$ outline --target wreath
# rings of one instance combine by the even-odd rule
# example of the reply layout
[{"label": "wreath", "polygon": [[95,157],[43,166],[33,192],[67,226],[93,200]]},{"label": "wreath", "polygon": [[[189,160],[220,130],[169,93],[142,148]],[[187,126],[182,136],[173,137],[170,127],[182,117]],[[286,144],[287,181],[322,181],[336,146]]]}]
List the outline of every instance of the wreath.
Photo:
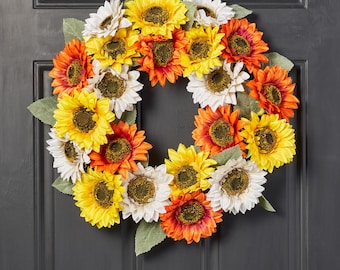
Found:
[{"label": "wreath", "polygon": [[[47,143],[47,149],[54,159],[53,164],[60,176],[51,185],[63,193],[72,195],[85,221],[98,228],[115,226],[123,219],[132,218],[138,225],[135,238],[135,251],[137,255],[148,251],[167,237],[177,240],[184,240],[189,244],[211,236],[215,232],[224,214],[242,214],[252,209],[258,204],[268,211],[276,211],[263,195],[267,174],[292,161],[296,152],[294,128],[289,122],[298,106],[299,101],[294,94],[295,85],[287,73],[294,67],[291,61],[278,53],[272,52],[262,38],[263,34],[246,17],[251,11],[238,5],[227,5],[219,0],[132,0],[122,3],[118,0],[107,1],[84,21],[72,18],[64,19],[63,24],[65,47],[53,60],[53,67],[49,74],[52,79],[53,96],[37,100],[28,107],[32,114],[44,123],[51,126]],[[168,149],[168,156],[160,166],[148,166],[148,152],[153,146],[146,141],[145,131],[138,129],[136,123],[136,104],[142,100],[139,94],[144,85],[139,81],[140,72],[147,73],[151,86],[173,84],[182,76],[188,79],[186,90],[192,94],[193,102],[200,105],[194,119],[195,128],[192,132],[193,144],[188,146],[179,142],[178,149]]]}]

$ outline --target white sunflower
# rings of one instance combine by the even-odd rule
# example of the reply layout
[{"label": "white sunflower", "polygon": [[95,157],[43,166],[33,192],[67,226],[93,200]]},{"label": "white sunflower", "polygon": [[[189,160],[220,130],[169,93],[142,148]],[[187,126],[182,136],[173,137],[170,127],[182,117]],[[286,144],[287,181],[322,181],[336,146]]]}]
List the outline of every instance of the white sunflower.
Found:
[{"label": "white sunflower", "polygon": [[112,0],[109,2],[105,1],[104,5],[99,7],[96,13],[90,13],[89,15],[90,17],[85,20],[85,27],[82,33],[86,41],[91,37],[94,36],[100,37],[115,36],[117,30],[121,28],[126,28],[131,26],[131,22],[126,18],[124,17],[125,9],[122,9],[123,5],[120,0]]},{"label": "white sunflower", "polygon": [[147,222],[158,221],[160,213],[165,213],[165,206],[170,204],[169,197],[171,189],[170,191],[169,183],[173,180],[173,176],[166,173],[166,166],[163,164],[155,168],[149,166],[144,168],[142,164],[138,162],[138,171],[134,171],[133,173],[129,172],[128,179],[123,179],[123,184],[125,188],[124,197],[122,204],[124,208],[122,211],[123,220],[131,216],[136,223],[143,219]]},{"label": "white sunflower", "polygon": [[53,168],[57,168],[57,172],[60,173],[61,178],[66,181],[70,181],[70,180],[74,183],[81,178],[81,174],[85,172],[84,168],[85,164],[90,164],[90,159],[88,155],[91,151],[91,149],[86,150],[79,147],[78,144],[73,141],[69,140],[67,133],[64,138],[59,138],[56,133],[54,128],[51,128],[49,134],[51,139],[47,140],[48,145],[47,149],[54,159]]},{"label": "white sunflower", "polygon": [[215,27],[227,23],[230,19],[234,17],[235,13],[231,7],[227,6],[225,2],[221,2],[221,0],[189,0],[197,5],[197,10],[194,16],[194,21],[201,25],[206,26],[210,26]]},{"label": "white sunflower", "polygon": [[225,62],[224,60],[223,66],[217,69],[212,70],[209,74],[203,75],[201,78],[197,77],[195,73],[189,75],[189,82],[187,86],[187,91],[193,93],[193,99],[194,103],[199,103],[201,107],[205,107],[209,105],[214,112],[220,106],[224,106],[228,104],[236,105],[237,102],[236,97],[236,92],[243,92],[244,90],[243,84],[250,76],[246,71],[242,71],[244,63],[240,62],[236,62],[235,64]]},{"label": "white sunflower", "polygon": [[264,189],[262,185],[266,183],[265,175],[268,173],[259,169],[254,161],[247,161],[241,157],[237,160],[231,159],[224,165],[217,167],[216,171],[211,174],[211,187],[207,195],[207,199],[211,201],[212,208],[216,211],[223,208],[223,211],[233,213],[234,215],[240,212],[244,214],[246,210],[250,210],[258,203]]},{"label": "white sunflower", "polygon": [[143,88],[143,84],[138,81],[140,75],[140,71],[129,71],[129,65],[123,65],[121,72],[119,72],[109,67],[104,69],[100,69],[100,62],[94,59],[93,64],[93,70],[95,75],[91,78],[88,79],[88,85],[85,89],[90,92],[94,91],[97,95],[98,98],[110,98],[110,110],[113,110],[115,113],[117,118],[121,118],[124,111],[132,111],[135,105],[138,101],[142,100],[140,96],[137,92]]}]

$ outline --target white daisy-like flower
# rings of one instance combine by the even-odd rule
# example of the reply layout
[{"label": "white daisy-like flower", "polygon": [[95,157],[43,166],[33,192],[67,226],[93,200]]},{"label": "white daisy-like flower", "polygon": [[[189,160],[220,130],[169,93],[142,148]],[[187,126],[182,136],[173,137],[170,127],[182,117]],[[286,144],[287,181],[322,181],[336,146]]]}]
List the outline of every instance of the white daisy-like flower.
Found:
[{"label": "white daisy-like flower", "polygon": [[59,138],[56,133],[54,128],[51,128],[49,134],[51,139],[47,140],[48,145],[47,149],[54,159],[53,164],[53,168],[57,168],[57,172],[60,173],[61,178],[66,181],[70,181],[70,180],[74,183],[81,178],[81,173],[85,172],[84,168],[85,164],[90,164],[90,159],[88,155],[91,151],[91,149],[86,150],[79,147],[78,144],[73,141],[69,140],[67,133],[64,138]]},{"label": "white daisy-like flower", "polygon": [[210,26],[215,27],[227,23],[230,19],[234,17],[235,13],[232,8],[226,5],[226,3],[219,0],[191,0],[189,1],[197,4],[197,10],[194,16],[194,21],[201,25],[206,26]]},{"label": "white daisy-like flower", "polygon": [[217,167],[216,171],[211,174],[211,180],[210,178],[211,187],[207,195],[207,199],[211,201],[212,208],[216,211],[222,209],[226,212],[233,213],[234,215],[240,212],[244,214],[246,210],[250,210],[258,203],[264,189],[262,185],[266,183],[265,175],[268,173],[259,169],[254,161],[247,161],[241,157],[238,160],[231,159],[224,165]]},{"label": "white daisy-like flower", "polygon": [[140,75],[140,71],[129,71],[129,65],[122,65],[122,70],[123,71],[119,72],[109,67],[104,69],[100,69],[100,62],[94,59],[93,64],[93,70],[95,75],[91,78],[88,79],[88,84],[85,89],[90,92],[93,91],[97,94],[98,98],[110,98],[110,110],[113,110],[115,113],[117,118],[121,118],[124,111],[132,111],[134,107],[133,107],[138,101],[142,100],[140,96],[137,92],[143,88],[143,84],[138,81]]},{"label": "white daisy-like flower", "polygon": [[122,211],[123,220],[131,216],[136,223],[143,219],[147,222],[158,221],[160,213],[165,213],[165,206],[170,204],[169,197],[171,189],[170,190],[169,184],[173,179],[172,175],[166,173],[166,166],[163,164],[155,168],[149,166],[144,168],[142,164],[138,162],[138,171],[134,171],[133,173],[129,172],[128,179],[123,179],[123,184],[125,188],[125,192],[123,195],[123,200],[122,204],[124,208]]},{"label": "white daisy-like flower", "polygon": [[125,9],[122,9],[123,5],[120,0],[112,0],[109,2],[105,1],[104,5],[99,7],[96,13],[90,13],[89,15],[90,17],[85,20],[85,27],[82,33],[84,37],[85,41],[94,36],[102,37],[113,36],[115,35],[117,30],[121,28],[125,28],[130,27],[132,23],[128,19],[124,17]]},{"label": "white daisy-like flower", "polygon": [[243,92],[244,90],[243,83],[251,76],[246,72],[242,70],[244,64],[241,62],[237,62],[234,64],[224,61],[223,66],[217,69],[212,70],[209,74],[204,75],[200,78],[194,73],[188,76],[189,80],[187,87],[187,91],[193,93],[193,99],[194,103],[199,103],[201,107],[205,107],[209,105],[214,112],[220,106],[224,106],[228,104],[236,105],[237,102],[236,97],[236,92]]}]

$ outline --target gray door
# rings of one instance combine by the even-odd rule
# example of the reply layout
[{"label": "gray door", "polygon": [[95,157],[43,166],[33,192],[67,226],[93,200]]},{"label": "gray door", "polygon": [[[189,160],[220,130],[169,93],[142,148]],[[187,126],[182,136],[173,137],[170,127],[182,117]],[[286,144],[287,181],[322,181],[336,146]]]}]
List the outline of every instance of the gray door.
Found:
[{"label": "gray door", "polygon": [[[110,230],[97,230],[82,220],[72,198],[55,191],[50,184],[57,177],[51,167],[51,158],[46,151],[47,128],[34,119],[26,108],[34,100],[52,95],[48,73],[52,66],[51,59],[63,48],[62,19],[68,17],[84,19],[103,2],[96,0],[30,0],[21,1],[1,0],[0,5],[0,71],[0,110],[1,116],[0,139],[0,270],[58,270],[73,269],[94,270],[119,269],[123,270],[182,269],[223,270],[229,269],[280,270],[307,270],[340,269],[340,258],[338,250],[340,235],[338,216],[340,181],[339,167],[340,163],[339,122],[340,79],[339,56],[340,32],[340,0],[246,0],[232,1],[253,10],[250,20],[256,22],[271,50],[279,52],[293,61],[295,65],[291,75],[297,84],[296,91],[301,103],[293,123],[297,131],[297,154],[293,163],[272,173],[266,185],[265,195],[278,211],[274,215],[258,207],[245,215],[225,215],[214,236],[197,244],[187,245],[184,241],[176,242],[168,239],[145,255],[134,257],[134,232],[136,227],[132,222],[126,221]],[[139,113],[139,122],[157,151],[151,151],[151,164],[159,164],[167,157],[167,148],[176,148],[180,141],[187,145],[192,144],[193,117],[197,112],[197,107],[193,105],[191,95],[184,90],[186,83],[183,78],[174,86],[150,88],[143,89],[143,100]]]}]

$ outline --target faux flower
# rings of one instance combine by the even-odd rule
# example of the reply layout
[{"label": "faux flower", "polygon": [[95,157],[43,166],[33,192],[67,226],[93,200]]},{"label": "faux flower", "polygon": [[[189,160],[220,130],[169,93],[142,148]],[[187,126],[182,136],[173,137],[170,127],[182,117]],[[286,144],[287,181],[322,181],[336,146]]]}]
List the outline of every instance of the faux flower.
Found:
[{"label": "faux flower", "polygon": [[132,0],[125,3],[127,8],[125,13],[128,19],[133,23],[132,28],[140,30],[142,35],[146,36],[150,34],[155,35],[160,35],[164,36],[168,38],[172,38],[172,33],[175,28],[179,29],[180,27],[188,21],[186,14],[187,10],[184,3],[179,0]]},{"label": "faux flower", "polygon": [[100,69],[100,63],[96,59],[93,63],[93,67],[95,75],[88,80],[90,84],[85,88],[89,91],[93,91],[97,94],[98,98],[106,98],[110,99],[110,110],[113,110],[117,118],[121,118],[122,114],[126,111],[132,111],[134,108],[134,104],[135,104],[142,99],[137,92],[141,90],[144,86],[138,80],[140,73],[134,70],[129,72],[129,65],[123,65],[121,72],[117,72],[117,71],[109,67],[104,69]]},{"label": "faux flower", "polygon": [[166,207],[166,213],[160,215],[162,229],[167,235],[175,240],[180,240],[185,239],[188,244],[194,242],[198,243],[201,238],[206,238],[212,235],[216,230],[216,224],[222,221],[222,215],[221,210],[215,211],[211,208],[210,201],[206,200],[205,194],[200,191],[197,191],[192,193],[186,193],[180,196],[173,196],[171,199],[172,204]]},{"label": "faux flower", "polygon": [[122,204],[124,208],[122,212],[123,220],[131,216],[136,223],[143,219],[147,222],[158,221],[160,213],[165,213],[165,206],[170,204],[169,198],[170,192],[169,184],[172,180],[173,176],[166,173],[166,168],[164,164],[154,168],[150,166],[144,168],[142,164],[138,163],[138,170],[133,173],[129,172],[128,177],[123,183],[125,190],[123,197],[124,197]]},{"label": "faux flower", "polygon": [[185,49],[189,41],[185,36],[185,32],[183,30],[175,29],[172,33],[172,38],[167,38],[160,35],[149,35],[145,36],[141,35],[139,37],[139,50],[142,56],[141,58],[137,59],[137,62],[140,66],[139,70],[147,72],[152,86],[154,86],[159,82],[161,86],[164,86],[167,80],[172,83],[176,82],[178,77],[182,75],[183,71],[183,68],[180,63],[180,58],[181,54],[185,53]]},{"label": "faux flower", "polygon": [[219,68],[211,70],[209,73],[199,78],[194,72],[189,77],[189,82],[187,86],[187,91],[193,93],[193,99],[194,103],[199,103],[202,108],[208,106],[213,110],[211,111],[216,111],[219,106],[224,106],[228,104],[236,105],[236,92],[243,92],[244,90],[243,83],[251,76],[246,72],[242,70],[243,66],[243,62],[238,62],[234,65],[225,61],[224,60],[223,66]]},{"label": "faux flower", "polygon": [[241,134],[244,138],[247,144],[246,148],[251,160],[255,161],[261,170],[267,170],[271,173],[275,167],[277,168],[292,161],[295,154],[296,145],[295,144],[295,136],[293,127],[283,119],[279,119],[279,114],[265,115],[265,114],[260,117],[252,111],[251,116],[251,120],[245,119],[246,123]]},{"label": "faux flower", "polygon": [[210,186],[208,178],[210,177],[210,173],[214,171],[214,169],[212,166],[216,164],[216,161],[208,158],[209,152],[200,151],[198,154],[195,149],[192,145],[187,148],[184,144],[179,144],[177,151],[173,149],[168,150],[169,159],[165,159],[165,163],[167,168],[167,172],[174,176],[174,180],[170,184],[172,190],[172,194],[177,195],[183,193],[193,192],[200,189],[203,191],[207,190]]},{"label": "faux flower", "polygon": [[199,146],[202,151],[210,152],[210,155],[214,155],[221,152],[226,149],[236,145],[240,146],[241,150],[244,150],[245,146],[240,132],[243,127],[245,123],[243,120],[239,120],[239,111],[233,111],[230,105],[223,107],[218,107],[214,113],[209,106],[204,109],[198,109],[198,115],[195,116],[195,122],[196,129],[193,129],[192,136],[195,141],[195,145]]},{"label": "faux flower", "polygon": [[90,149],[92,148],[95,151],[99,151],[99,146],[107,142],[106,135],[113,133],[110,123],[115,119],[114,113],[109,110],[109,99],[105,98],[98,100],[96,94],[87,92],[83,90],[79,93],[74,91],[74,97],[64,94],[62,99],[58,100],[57,108],[54,112],[54,117],[56,120],[54,127],[58,137],[63,137],[67,133],[70,139],[76,142],[81,148]]},{"label": "faux flower", "polygon": [[212,208],[216,211],[221,209],[226,212],[236,214],[240,212],[244,214],[247,210],[251,210],[259,201],[259,197],[261,197],[264,190],[263,186],[266,182],[265,175],[268,173],[260,170],[254,161],[247,161],[241,157],[236,160],[231,158],[225,165],[217,167],[216,171],[211,174],[211,187],[207,194],[207,199],[211,201]]},{"label": "faux flower", "polygon": [[248,82],[247,85],[252,89],[249,95],[260,101],[259,107],[265,109],[268,114],[279,114],[279,117],[286,119],[289,123],[289,118],[294,117],[293,109],[297,109],[299,101],[294,95],[295,84],[292,83],[292,79],[288,75],[287,70],[276,65],[272,67],[267,66],[264,70],[259,69],[254,72],[254,79]]},{"label": "faux flower", "polygon": [[91,62],[93,57],[87,55],[85,49],[85,44],[77,39],[73,39],[68,43],[66,43],[65,48],[53,59],[53,63],[54,67],[52,69],[49,73],[49,76],[54,79],[52,82],[52,86],[54,87],[53,94],[58,94],[60,98],[64,92],[69,95],[73,95],[73,91],[79,91],[87,85],[87,78],[93,75]]},{"label": "faux flower", "polygon": [[117,172],[123,176],[123,178],[128,179],[128,170],[137,171],[138,167],[135,161],[146,161],[148,158],[148,152],[153,146],[145,141],[144,131],[137,131],[137,127],[136,124],[131,125],[120,120],[117,124],[111,123],[113,134],[107,135],[107,142],[101,146],[99,151],[93,151],[89,154],[91,161],[91,167],[95,168],[99,171],[107,171],[113,174]]},{"label": "faux flower", "polygon": [[47,140],[48,145],[47,149],[54,159],[53,164],[53,168],[57,168],[57,172],[60,173],[61,178],[66,181],[72,181],[74,184],[76,181],[81,179],[81,174],[85,172],[85,164],[90,164],[90,159],[88,155],[90,150],[81,149],[76,142],[70,141],[66,133],[64,137],[60,138],[55,134],[55,129],[51,128],[49,134],[51,139]]},{"label": "faux flower", "polygon": [[120,0],[112,0],[109,2],[105,1],[103,6],[100,6],[97,11],[97,13],[90,13],[89,16],[91,17],[86,19],[84,29],[82,33],[86,40],[93,36],[101,37],[114,36],[119,28],[126,28],[131,26],[131,22],[126,18],[124,16],[125,9],[121,9],[123,5]]},{"label": "faux flower", "polygon": [[123,209],[120,204],[123,199],[122,196],[124,189],[121,184],[120,175],[114,175],[107,172],[98,172],[94,170],[88,169],[87,173],[82,174],[82,178],[81,181],[77,181],[73,188],[73,192],[75,203],[81,210],[80,216],[85,218],[85,221],[90,223],[93,226],[97,226],[98,228],[107,227],[109,228],[115,224],[120,224],[120,219],[119,212]]},{"label": "faux flower", "polygon": [[222,25],[220,32],[225,34],[224,35],[222,40],[222,44],[226,47],[222,52],[222,56],[229,62],[233,63],[239,61],[244,63],[250,73],[253,73],[255,69],[261,68],[261,63],[267,63],[268,59],[263,53],[269,50],[268,46],[262,39],[263,33],[257,30],[255,23],[249,23],[247,19],[243,18],[244,19],[232,19],[227,23]]},{"label": "faux flower", "polygon": [[218,27],[205,27],[201,26],[197,28],[192,28],[186,32],[186,36],[190,41],[186,53],[181,55],[180,61],[181,65],[185,67],[183,74],[184,78],[188,76],[194,71],[199,78],[203,76],[203,74],[208,74],[211,69],[222,66],[222,63],[219,57],[224,49],[224,46],[220,44],[221,40],[224,35],[223,33],[218,33]]}]

